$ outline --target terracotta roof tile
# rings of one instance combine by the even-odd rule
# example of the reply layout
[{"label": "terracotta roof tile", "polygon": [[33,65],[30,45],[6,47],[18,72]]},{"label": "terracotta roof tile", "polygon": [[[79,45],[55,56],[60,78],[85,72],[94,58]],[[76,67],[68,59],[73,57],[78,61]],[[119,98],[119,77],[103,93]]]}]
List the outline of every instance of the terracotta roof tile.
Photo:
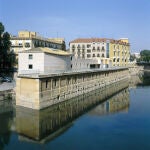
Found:
[{"label": "terracotta roof tile", "polygon": [[111,42],[109,43],[120,44],[125,45],[129,45],[129,43],[124,42],[120,40],[111,39],[107,38],[78,38],[74,40],[69,43],[91,43],[96,42],[94,43],[102,42],[106,42],[108,40]]}]

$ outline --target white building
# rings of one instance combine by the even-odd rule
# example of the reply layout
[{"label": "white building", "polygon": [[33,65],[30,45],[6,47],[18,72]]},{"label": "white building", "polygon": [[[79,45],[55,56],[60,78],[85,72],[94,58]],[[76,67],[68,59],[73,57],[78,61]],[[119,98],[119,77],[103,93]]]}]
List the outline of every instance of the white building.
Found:
[{"label": "white building", "polygon": [[107,68],[112,66],[112,60],[110,60],[108,56],[109,51],[107,51],[107,44],[106,39],[94,38],[85,38],[79,39],[81,38],[77,39],[76,39],[70,42],[70,51],[73,55],[74,53],[74,59],[72,63],[73,64],[73,68],[80,69],[80,66],[83,67],[82,63],[83,65],[84,63],[84,68]]},{"label": "white building", "polygon": [[71,61],[72,57],[70,53],[61,50],[55,49],[45,48],[39,47],[37,48],[35,48],[28,50],[23,51],[18,53],[18,73],[21,74],[30,74],[37,73],[41,74],[54,73],[62,72],[66,71],[71,70]]}]

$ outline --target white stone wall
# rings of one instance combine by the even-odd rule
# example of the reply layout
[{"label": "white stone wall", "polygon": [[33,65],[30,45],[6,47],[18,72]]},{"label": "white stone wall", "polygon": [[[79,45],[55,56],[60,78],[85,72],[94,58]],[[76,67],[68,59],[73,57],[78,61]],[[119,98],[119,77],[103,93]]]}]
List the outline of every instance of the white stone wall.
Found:
[{"label": "white stone wall", "polygon": [[72,70],[74,71],[83,70],[90,69],[90,65],[93,64],[99,64],[101,63],[97,60],[99,59],[87,59],[77,58],[73,57],[72,60],[71,65],[72,63]]},{"label": "white stone wall", "polygon": [[70,56],[54,55],[45,54],[44,57],[44,71],[47,72],[62,72],[66,71],[71,70],[71,60]]},{"label": "white stone wall", "polygon": [[[53,73],[62,72],[66,71],[71,70],[71,60],[70,56],[55,55],[51,54],[47,54],[42,52],[40,53],[28,53],[24,52],[26,53],[20,53],[19,52],[18,69],[19,74],[24,74],[41,73]],[[29,54],[32,54],[33,58],[34,59],[29,59]],[[29,69],[29,65],[31,65],[34,67],[31,69]]]},{"label": "white stone wall", "polygon": [[[21,74],[36,73],[40,72],[44,72],[44,53],[19,53],[18,56],[19,56],[18,59],[18,73]],[[33,55],[33,59],[29,59],[29,54],[32,54]],[[29,69],[29,64],[33,65],[33,68],[31,69]]]}]

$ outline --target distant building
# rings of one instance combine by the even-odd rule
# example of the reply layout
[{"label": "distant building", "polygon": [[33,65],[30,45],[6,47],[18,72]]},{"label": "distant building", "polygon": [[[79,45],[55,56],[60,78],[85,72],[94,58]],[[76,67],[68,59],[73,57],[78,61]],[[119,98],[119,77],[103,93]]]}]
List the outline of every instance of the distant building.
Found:
[{"label": "distant building", "polygon": [[11,46],[11,50],[15,52],[17,54],[22,51],[27,50],[38,47],[47,47],[51,48],[56,49],[66,50],[66,47],[65,42],[63,38],[45,38],[38,36],[36,32],[26,31],[20,31],[19,30],[17,38],[16,36],[11,36],[11,41],[12,45]]},{"label": "distant building", "polygon": [[35,48],[28,50],[23,51],[18,53],[18,73],[21,74],[31,74],[38,73],[42,74],[55,73],[67,71],[71,70],[71,54],[65,51],[59,50],[58,49],[54,49],[38,47],[39,48]]},{"label": "distant building", "polygon": [[[102,38],[78,38],[80,39],[76,39],[70,42],[70,52],[74,54],[75,59],[88,59],[90,64],[90,60],[97,60],[97,62],[95,65],[95,66],[99,66],[99,68],[107,68],[113,66],[127,66],[129,62],[130,54],[130,45],[128,41],[129,40],[125,38],[118,40]],[[93,63],[92,66],[94,67]]]},{"label": "distant building", "polygon": [[133,56],[135,56],[135,58],[139,59],[140,57],[140,53],[134,52],[136,53],[132,53]]}]

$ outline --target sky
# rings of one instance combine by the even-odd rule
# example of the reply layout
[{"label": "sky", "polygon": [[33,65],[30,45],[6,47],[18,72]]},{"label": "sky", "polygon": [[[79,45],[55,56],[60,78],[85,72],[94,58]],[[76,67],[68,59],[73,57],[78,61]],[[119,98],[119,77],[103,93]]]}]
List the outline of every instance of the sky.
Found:
[{"label": "sky", "polygon": [[131,45],[131,52],[139,52],[144,49],[150,49],[150,0],[0,0],[0,22],[2,22],[5,27],[5,30],[11,34],[17,35],[19,30],[26,30],[38,32],[41,36],[46,37],[64,37],[68,48],[69,42],[77,38],[112,38],[116,39],[123,38],[128,38]]}]

